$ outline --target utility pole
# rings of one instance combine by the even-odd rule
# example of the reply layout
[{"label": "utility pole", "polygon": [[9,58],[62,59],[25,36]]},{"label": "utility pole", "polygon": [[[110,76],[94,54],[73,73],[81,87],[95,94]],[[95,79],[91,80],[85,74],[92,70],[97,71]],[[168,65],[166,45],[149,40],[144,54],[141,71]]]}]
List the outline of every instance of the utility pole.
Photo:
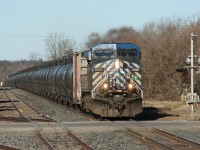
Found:
[{"label": "utility pole", "polygon": [[185,101],[186,103],[191,105],[191,118],[194,118],[194,106],[196,103],[200,103],[199,97],[196,92],[195,94],[194,87],[194,82],[195,74],[200,74],[200,56],[196,55],[195,54],[195,44],[197,35],[194,35],[192,32],[191,35],[191,54],[186,58],[185,63],[189,66],[185,66],[185,67],[180,69],[176,69],[177,72],[181,72],[184,76],[188,71],[190,68],[191,72],[191,92],[186,94],[185,99]]},{"label": "utility pole", "polygon": [[192,101],[191,108],[191,112],[194,112],[194,44],[196,36],[192,33],[191,34],[191,103]]},{"label": "utility pole", "polygon": [[[197,65],[194,65],[198,63],[200,65],[200,56],[196,55],[195,54],[195,44],[197,35],[194,35],[192,32],[191,35],[191,52],[190,56],[187,57],[185,61],[187,65],[191,65],[183,67],[191,70],[191,92],[186,94],[185,100],[187,104],[191,104],[191,117],[195,116],[194,115],[193,113],[194,111],[194,107],[195,103],[200,102],[199,100],[199,96],[194,91],[194,78],[195,76],[193,75],[198,74],[200,74],[200,66]],[[197,63],[194,62],[196,61]],[[199,71],[196,71],[197,70]],[[194,72],[195,70],[195,73]]]}]

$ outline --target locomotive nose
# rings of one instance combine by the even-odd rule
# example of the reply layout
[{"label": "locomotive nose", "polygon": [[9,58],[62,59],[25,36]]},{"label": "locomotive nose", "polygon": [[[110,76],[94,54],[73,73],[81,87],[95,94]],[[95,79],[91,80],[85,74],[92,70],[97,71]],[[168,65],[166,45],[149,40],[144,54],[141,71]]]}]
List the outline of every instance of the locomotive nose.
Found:
[{"label": "locomotive nose", "polygon": [[120,101],[115,101],[113,105],[113,108],[120,111],[120,110],[125,109],[125,104],[124,104]]}]

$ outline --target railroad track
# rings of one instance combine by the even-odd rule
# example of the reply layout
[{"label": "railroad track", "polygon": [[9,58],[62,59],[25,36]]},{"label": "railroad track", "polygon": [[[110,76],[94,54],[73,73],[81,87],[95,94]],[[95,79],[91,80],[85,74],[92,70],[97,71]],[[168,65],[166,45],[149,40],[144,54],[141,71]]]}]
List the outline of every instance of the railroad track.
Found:
[{"label": "railroad track", "polygon": [[[99,121],[100,120],[97,116],[93,115],[90,113],[82,110],[76,106],[77,107],[71,106],[73,105],[68,105],[64,103],[60,103],[62,102],[57,100],[52,100],[55,102],[65,106],[67,109],[68,110],[74,113],[84,117],[85,118],[89,121]],[[11,89],[12,94],[13,93],[19,98],[23,100],[24,99],[20,97],[22,96],[19,96],[13,92]],[[40,95],[34,94],[35,95],[42,97]],[[49,100],[51,99],[46,98]]]},{"label": "railroad track", "polygon": [[[48,122],[52,122],[53,120],[50,118],[46,116],[45,116],[39,112],[27,103],[22,99],[19,97],[9,89],[5,90],[3,88],[3,92],[6,97],[7,101],[12,103],[14,110],[18,111],[19,117],[14,120],[26,121],[29,119],[33,120],[34,121]],[[5,117],[4,119],[7,120],[10,119]],[[3,118],[1,118],[2,119],[3,121]],[[11,117],[12,119],[12,116]]]},{"label": "railroad track", "polygon": [[6,146],[4,145],[0,145],[0,150],[20,150],[20,149]]},{"label": "railroad track", "polygon": [[142,143],[148,146],[153,147],[153,149],[173,150],[186,150],[190,149],[191,150],[195,150],[200,149],[200,144],[192,141],[188,139],[178,136],[163,130],[155,128],[142,125],[142,123],[135,121],[135,122],[138,126],[139,127],[143,127],[142,130],[134,129],[125,126],[117,123],[118,122],[110,121],[120,127],[122,129],[124,129],[124,132],[132,137],[136,138],[137,139]]},{"label": "railroad track", "polygon": [[66,129],[66,127],[59,123],[55,123],[57,124],[49,124],[47,127],[51,129],[45,130],[46,126],[44,129],[41,128],[42,133],[46,138],[48,141],[50,145],[56,149],[72,149],[93,150],[93,149],[76,136],[73,132],[68,129]]},{"label": "railroad track", "polygon": [[[113,123],[124,131],[128,135],[138,139],[140,142],[150,147],[153,147],[153,149],[165,149],[169,150],[178,149],[189,149],[193,150],[200,149],[200,145],[187,139],[174,135],[163,130],[142,125],[142,123],[135,121],[135,122],[138,126],[139,127],[143,127],[144,130],[140,131],[137,129],[130,128],[113,121],[108,120]],[[78,145],[85,145],[81,147],[84,149],[92,149],[92,148],[88,146],[73,134],[70,130],[65,128],[63,125],[58,123],[60,126],[59,130],[54,127],[51,127],[54,134],[51,134],[47,132],[40,132],[45,130],[38,126],[40,125],[33,124],[35,127],[38,133],[38,136],[42,136],[44,141],[44,143],[49,143],[46,145],[49,145],[49,149],[55,149],[58,147],[65,145],[69,145],[69,143],[64,141],[68,141],[69,136],[74,139],[75,142],[76,140]],[[103,118],[97,118],[93,116],[88,116],[91,117],[93,121],[94,120],[106,120]],[[77,110],[70,107],[71,112],[72,110],[77,113]],[[83,113],[79,109],[79,114]]]},{"label": "railroad track", "polygon": [[[44,118],[42,119],[32,119],[32,115],[28,114],[28,115],[24,112],[28,112],[26,111],[21,111],[18,107],[8,95],[5,91],[6,90],[3,90],[7,98],[13,105],[20,115],[20,118],[22,118],[30,123],[34,129],[35,132],[37,137],[41,140],[46,147],[51,150],[62,149],[71,149],[69,141],[70,138],[71,140],[71,142],[75,145],[79,146],[78,149],[87,150],[93,150],[92,148],[85,143],[69,130],[67,129],[61,124],[52,119],[41,114],[35,109],[27,103],[22,99],[16,95],[13,91],[9,90],[14,95],[11,97],[15,97],[20,101],[21,101],[25,104],[38,115]],[[57,123],[60,127],[59,132],[53,127],[52,127],[54,130],[53,134],[50,135],[44,132],[44,130],[34,121],[40,121],[40,123],[43,119],[46,121],[52,122],[52,121]]]}]

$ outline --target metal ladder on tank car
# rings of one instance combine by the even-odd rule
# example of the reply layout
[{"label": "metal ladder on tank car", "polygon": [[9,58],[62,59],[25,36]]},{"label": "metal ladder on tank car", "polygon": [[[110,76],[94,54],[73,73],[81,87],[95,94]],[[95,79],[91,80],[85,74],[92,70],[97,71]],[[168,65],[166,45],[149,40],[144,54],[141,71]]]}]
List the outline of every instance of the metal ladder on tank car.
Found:
[{"label": "metal ladder on tank car", "polygon": [[89,82],[90,84],[89,75],[89,70],[87,58],[81,57],[81,88],[83,92],[89,92]]}]

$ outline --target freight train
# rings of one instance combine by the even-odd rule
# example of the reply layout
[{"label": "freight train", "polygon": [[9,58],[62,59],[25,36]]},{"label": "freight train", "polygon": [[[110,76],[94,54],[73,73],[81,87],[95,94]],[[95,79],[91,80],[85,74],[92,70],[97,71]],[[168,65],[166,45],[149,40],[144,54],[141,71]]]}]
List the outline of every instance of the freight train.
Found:
[{"label": "freight train", "polygon": [[77,106],[79,108],[101,116],[102,117],[132,117],[142,112],[142,105],[143,91],[141,85],[141,52],[139,47],[131,43],[102,43],[94,46],[89,49],[68,56],[61,59],[49,62],[46,62],[40,65],[23,70],[9,76],[6,81],[7,86],[9,86],[24,89],[45,97],[55,100],[68,105]]}]

